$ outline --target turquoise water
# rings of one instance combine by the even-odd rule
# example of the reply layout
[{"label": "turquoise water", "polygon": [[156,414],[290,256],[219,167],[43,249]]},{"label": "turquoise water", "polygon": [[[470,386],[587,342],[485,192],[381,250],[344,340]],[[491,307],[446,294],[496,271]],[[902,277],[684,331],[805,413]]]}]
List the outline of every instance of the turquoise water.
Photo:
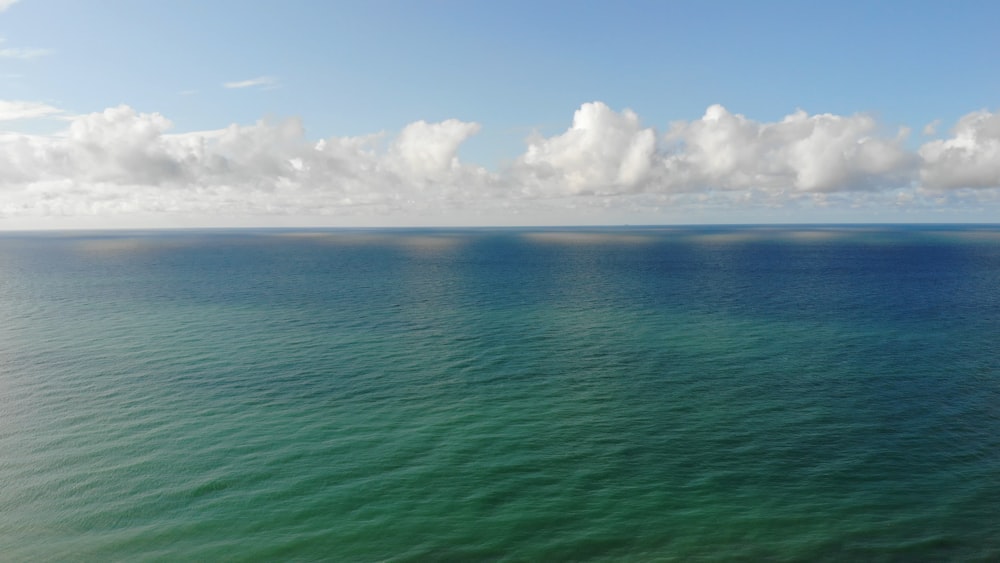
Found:
[{"label": "turquoise water", "polygon": [[13,561],[272,560],[426,561],[539,560],[671,561],[676,560],[1000,560],[1000,227],[852,227],[140,232],[0,234],[0,559]]}]

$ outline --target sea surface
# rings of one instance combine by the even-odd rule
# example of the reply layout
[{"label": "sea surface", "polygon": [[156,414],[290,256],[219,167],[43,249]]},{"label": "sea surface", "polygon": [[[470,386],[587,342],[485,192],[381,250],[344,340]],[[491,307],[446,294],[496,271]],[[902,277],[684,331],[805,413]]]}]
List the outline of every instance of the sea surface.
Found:
[{"label": "sea surface", "polygon": [[1000,226],[860,226],[410,230],[251,230],[0,234],[0,561],[757,561],[1000,561]]}]

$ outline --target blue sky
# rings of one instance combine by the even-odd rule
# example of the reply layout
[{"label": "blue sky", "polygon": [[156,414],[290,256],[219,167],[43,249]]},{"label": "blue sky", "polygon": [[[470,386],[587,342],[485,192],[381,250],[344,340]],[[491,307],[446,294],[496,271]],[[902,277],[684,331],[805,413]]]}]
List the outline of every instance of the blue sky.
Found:
[{"label": "blue sky", "polygon": [[[0,226],[256,225],[569,224],[636,222],[996,221],[1000,207],[1000,33],[1000,5],[992,2],[350,2],[259,2],[0,0]],[[799,125],[780,125],[800,111]]]}]

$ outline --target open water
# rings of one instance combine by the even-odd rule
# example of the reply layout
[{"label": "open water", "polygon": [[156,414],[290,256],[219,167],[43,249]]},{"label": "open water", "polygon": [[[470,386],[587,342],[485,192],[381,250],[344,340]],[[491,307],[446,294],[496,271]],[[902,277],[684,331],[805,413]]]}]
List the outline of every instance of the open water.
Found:
[{"label": "open water", "polygon": [[191,561],[326,560],[349,561],[711,560],[996,561],[1000,552],[1000,226],[856,226],[852,227],[685,227],[681,228],[10,233],[0,235],[0,561]]}]

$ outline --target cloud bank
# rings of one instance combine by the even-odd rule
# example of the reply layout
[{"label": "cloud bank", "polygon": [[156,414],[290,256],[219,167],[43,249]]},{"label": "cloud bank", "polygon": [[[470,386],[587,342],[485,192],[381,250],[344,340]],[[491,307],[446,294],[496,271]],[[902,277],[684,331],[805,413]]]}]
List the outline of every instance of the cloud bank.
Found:
[{"label": "cloud bank", "polygon": [[[301,120],[293,118],[198,132],[173,133],[167,117],[122,106],[68,118],[68,128],[52,136],[0,133],[0,218],[61,217],[118,217],[136,214],[260,217],[369,217],[386,224],[420,213],[457,214],[467,217],[528,212],[541,207],[569,215],[582,208],[613,209],[625,214],[638,210],[715,206],[734,210],[748,206],[932,206],[959,201],[1000,201],[1000,115],[981,110],[962,117],[946,138],[932,140],[915,149],[907,148],[909,130],[884,131],[872,116],[793,113],[776,122],[758,122],[714,104],[699,119],[670,123],[662,132],[643,124],[637,114],[595,102],[580,106],[566,131],[549,137],[536,134],[527,139],[524,152],[498,171],[459,159],[461,145],[482,130],[478,123],[456,120],[410,123],[395,135],[380,133],[357,137],[308,138]],[[36,102],[0,101],[0,121],[57,115],[60,109]]]}]

